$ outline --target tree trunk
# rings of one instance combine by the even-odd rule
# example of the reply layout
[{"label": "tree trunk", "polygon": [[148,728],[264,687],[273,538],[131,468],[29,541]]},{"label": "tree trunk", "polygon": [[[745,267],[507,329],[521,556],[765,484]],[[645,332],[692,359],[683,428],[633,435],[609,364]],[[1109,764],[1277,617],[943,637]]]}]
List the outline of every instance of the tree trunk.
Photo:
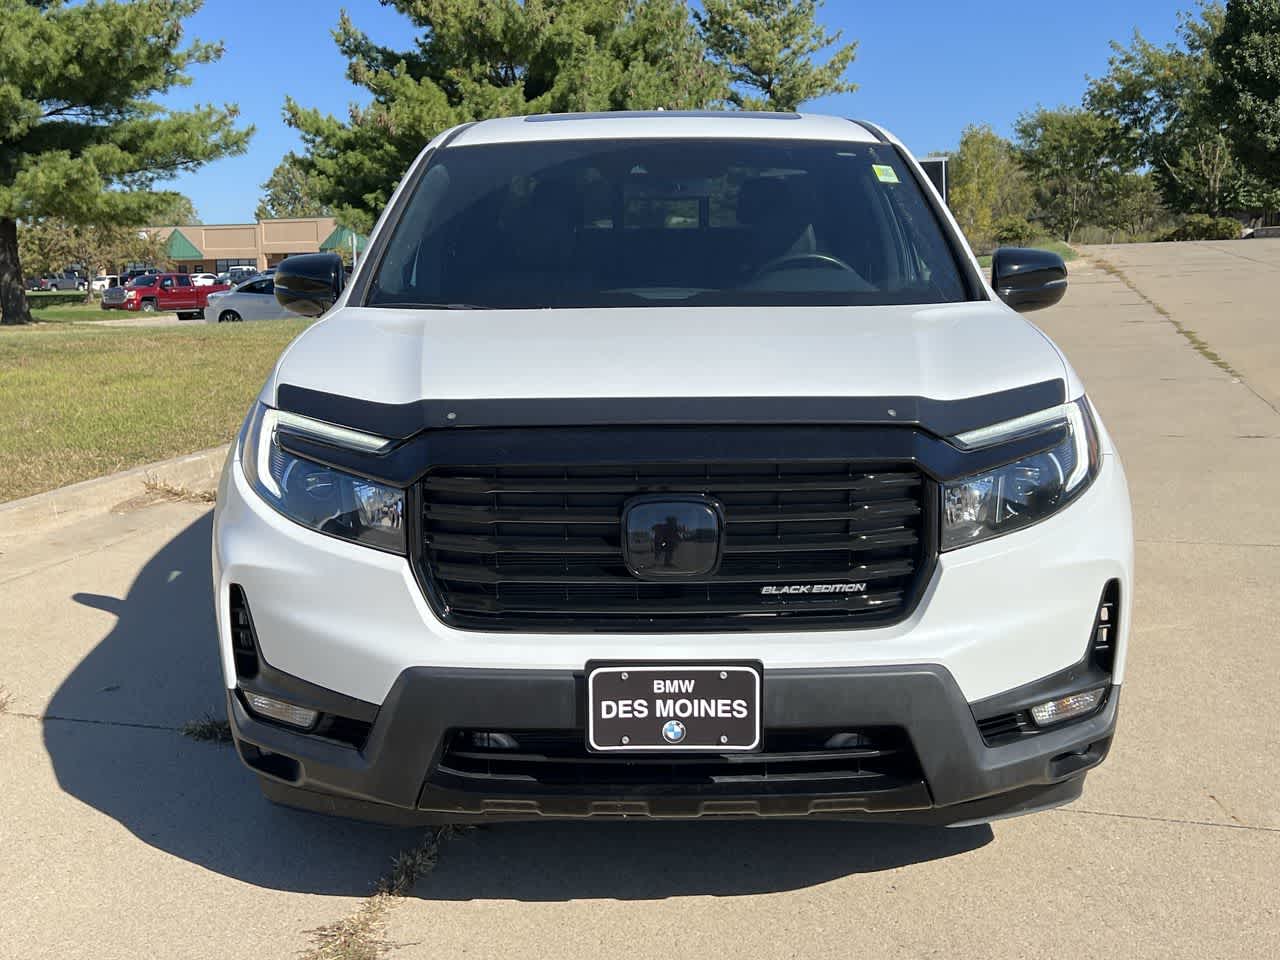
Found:
[{"label": "tree trunk", "polygon": [[23,324],[32,322],[25,291],[25,286],[20,264],[17,237],[17,222],[13,219],[0,217],[0,324]]}]

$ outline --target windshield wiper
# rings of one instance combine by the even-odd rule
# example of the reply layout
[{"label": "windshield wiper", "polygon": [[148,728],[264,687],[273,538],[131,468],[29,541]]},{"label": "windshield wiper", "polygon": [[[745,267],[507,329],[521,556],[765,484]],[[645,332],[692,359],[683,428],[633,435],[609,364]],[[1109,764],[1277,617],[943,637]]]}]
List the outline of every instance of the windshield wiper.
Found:
[{"label": "windshield wiper", "polygon": [[462,310],[474,310],[491,309],[481,305],[457,302],[431,302],[409,301],[379,301],[370,305],[376,307],[397,307],[415,309]]}]

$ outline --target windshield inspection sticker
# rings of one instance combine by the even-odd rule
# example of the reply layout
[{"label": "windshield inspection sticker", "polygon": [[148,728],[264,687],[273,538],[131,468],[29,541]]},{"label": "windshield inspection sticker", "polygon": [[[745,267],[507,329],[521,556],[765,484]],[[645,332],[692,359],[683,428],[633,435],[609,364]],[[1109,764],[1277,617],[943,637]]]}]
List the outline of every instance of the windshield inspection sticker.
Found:
[{"label": "windshield inspection sticker", "polygon": [[899,178],[895,171],[892,167],[887,165],[873,164],[872,168],[878,180],[883,183],[887,183],[896,184],[900,182]]}]

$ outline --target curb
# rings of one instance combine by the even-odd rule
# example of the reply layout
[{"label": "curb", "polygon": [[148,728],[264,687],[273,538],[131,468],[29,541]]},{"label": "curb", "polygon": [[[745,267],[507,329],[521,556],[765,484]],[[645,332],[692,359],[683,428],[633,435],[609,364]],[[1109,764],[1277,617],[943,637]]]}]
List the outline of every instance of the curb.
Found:
[{"label": "curb", "polygon": [[60,525],[72,519],[89,514],[109,512],[122,502],[137,498],[144,493],[143,483],[150,478],[198,491],[207,491],[216,487],[229,446],[223,445],[167,460],[147,464],[118,473],[73,484],[0,505],[0,530],[6,535],[33,532]]}]

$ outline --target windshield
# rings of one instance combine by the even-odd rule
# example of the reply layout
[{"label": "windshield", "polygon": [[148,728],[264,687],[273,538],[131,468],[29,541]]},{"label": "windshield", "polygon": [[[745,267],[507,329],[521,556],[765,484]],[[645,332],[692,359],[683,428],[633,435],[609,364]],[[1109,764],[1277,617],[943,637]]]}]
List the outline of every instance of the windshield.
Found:
[{"label": "windshield", "polygon": [[395,227],[365,300],[371,306],[524,308],[644,305],[929,304],[970,299],[955,258],[910,169],[890,146],[840,142],[715,140],[562,141],[445,148],[432,159]]}]

